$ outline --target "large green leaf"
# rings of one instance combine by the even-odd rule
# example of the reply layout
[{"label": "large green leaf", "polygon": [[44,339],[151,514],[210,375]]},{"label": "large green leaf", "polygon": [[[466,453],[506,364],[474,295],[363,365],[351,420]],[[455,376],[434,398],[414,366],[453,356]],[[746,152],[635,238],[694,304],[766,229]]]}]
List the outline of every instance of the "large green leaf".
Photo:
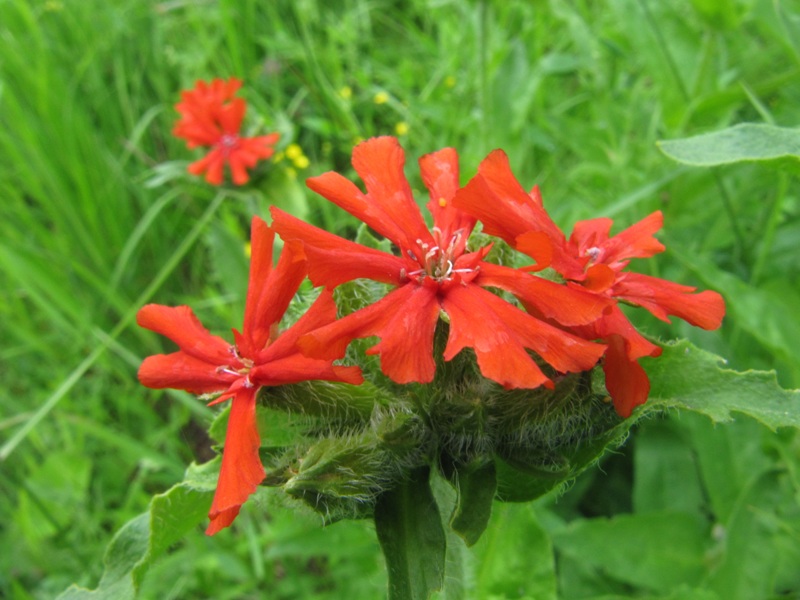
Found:
[{"label": "large green leaf", "polygon": [[800,390],[788,391],[779,387],[774,372],[753,371],[739,372],[723,368],[724,359],[696,347],[686,340],[665,344],[661,358],[642,361],[651,381],[650,398],[645,406],[648,410],[666,408],[681,408],[704,414],[719,423],[733,420],[732,412],[742,413],[755,419],[774,430],[780,427],[791,427],[800,428]]},{"label": "large green leaf", "polygon": [[207,514],[216,484],[219,468],[219,459],[199,466],[193,465],[188,469],[184,481],[162,494],[156,495],[151,502],[149,511],[129,521],[113,538],[106,551],[104,558],[104,572],[97,589],[91,590],[72,586],[59,596],[59,600],[126,600],[135,598],[143,577],[152,563],[172,545],[178,541],[190,530],[203,521]]},{"label": "large green leaf", "polygon": [[785,128],[762,124],[742,124],[727,129],[683,139],[660,141],[656,143],[662,152],[675,161],[693,166],[715,166],[750,161],[766,161],[789,158],[800,159],[800,129]]},{"label": "large green leaf", "polygon": [[438,507],[429,484],[430,469],[424,466],[411,473],[409,479],[379,498],[375,508],[375,523],[378,536],[386,561],[389,578],[389,600],[425,600],[433,592],[442,587],[445,568],[446,540]]},{"label": "large green leaf", "polygon": [[750,484],[741,490],[729,518],[715,528],[717,547],[708,555],[712,560],[707,586],[717,592],[721,598],[736,600],[776,597],[784,593],[796,593],[800,584],[800,550],[797,543],[800,538],[800,511],[793,496],[797,493],[797,485],[790,485],[790,477],[776,470],[751,479]]},{"label": "large green leaf", "polygon": [[553,533],[553,543],[564,561],[574,561],[583,568],[595,571],[601,578],[656,592],[672,589],[680,585],[696,585],[700,583],[705,572],[707,543],[710,535],[701,519],[681,512],[665,511],[656,513],[622,515],[609,519],[580,519]]},{"label": "large green leaf", "polygon": [[550,538],[540,524],[533,507],[529,504],[496,503],[487,531],[473,548],[478,560],[473,570],[476,588],[476,598],[521,598],[541,600],[553,600],[557,599],[555,564]]}]

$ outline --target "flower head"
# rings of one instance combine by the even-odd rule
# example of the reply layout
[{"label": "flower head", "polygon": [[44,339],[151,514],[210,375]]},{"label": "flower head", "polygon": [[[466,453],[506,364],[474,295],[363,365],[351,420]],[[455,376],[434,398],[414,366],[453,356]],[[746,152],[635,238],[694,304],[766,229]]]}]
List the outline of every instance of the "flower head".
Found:
[{"label": "flower head", "polygon": [[517,249],[535,259],[536,265],[526,270],[539,270],[549,266],[561,275],[569,288],[582,290],[612,303],[600,319],[590,323],[570,324],[569,330],[587,339],[599,339],[608,344],[604,365],[607,387],[620,414],[627,417],[636,406],[645,402],[649,391],[649,380],[637,360],[645,356],[658,356],[662,350],[638,333],[616,304],[620,301],[643,307],[659,319],[669,322],[669,315],[677,316],[702,329],[714,329],[720,326],[725,310],[724,301],[718,293],[711,291],[696,292],[695,288],[624,270],[632,258],[650,257],[666,249],[653,235],[662,226],[663,217],[660,210],[614,236],[610,235],[612,219],[601,218],[578,222],[569,240],[545,211],[538,187],[526,193],[511,172],[507,156],[500,150],[495,150],[481,163],[477,176],[467,184],[455,201],[456,206],[481,220],[486,232],[500,237]]},{"label": "flower head", "polygon": [[234,183],[240,186],[249,180],[247,169],[254,167],[259,160],[268,158],[275,152],[273,147],[279,138],[279,134],[273,133],[265,136],[245,137],[240,135],[241,124],[246,110],[246,101],[233,96],[241,86],[241,81],[233,77],[228,80],[214,79],[209,83],[197,81],[194,89],[181,92],[181,102],[175,106],[181,116],[173,130],[173,135],[186,140],[188,148],[203,147],[211,148],[207,155],[189,166],[188,171],[196,176],[206,172],[206,181],[214,185],[222,184],[224,165],[228,165],[232,173]]},{"label": "flower head", "polygon": [[[331,359],[342,356],[351,339],[378,336],[381,341],[367,352],[380,355],[383,372],[398,383],[433,381],[435,367],[433,348],[435,328],[443,312],[449,324],[449,335],[443,358],[449,361],[464,348],[473,348],[482,375],[510,388],[531,388],[553,384],[526,351],[531,349],[559,372],[592,369],[605,349],[534,317],[483,288],[489,286],[512,290],[526,285],[531,276],[485,262],[490,246],[470,250],[467,243],[477,219],[452,205],[459,190],[458,156],[450,147],[420,158],[421,175],[430,195],[427,207],[433,218],[433,227],[427,226],[403,172],[406,156],[395,138],[383,137],[368,140],[354,148],[353,165],[365,183],[367,192],[333,171],[307,180],[310,188],[357,217],[393,243],[399,254],[389,254],[339,237],[305,223],[273,207],[274,227],[285,240],[302,242],[309,261],[309,276],[313,283],[331,288],[354,279],[366,278],[395,286],[383,299],[303,337],[299,344],[309,355]],[[563,316],[571,323],[588,323],[598,317],[607,304],[592,296],[541,280],[541,313],[556,320]],[[562,290],[560,299],[553,296],[553,287]],[[565,304],[575,309],[566,312]]]},{"label": "flower head", "polygon": [[256,394],[261,386],[275,386],[309,380],[325,380],[361,383],[361,375],[357,368],[335,366],[328,360],[308,358],[299,352],[297,341],[300,336],[335,319],[336,309],[331,294],[325,291],[306,313],[291,327],[282,333],[278,333],[278,324],[306,273],[305,257],[296,245],[286,245],[277,266],[273,268],[272,260],[274,231],[257,217],[252,220],[252,255],[244,321],[242,332],[234,331],[234,344],[208,332],[187,306],[171,307],[152,304],[144,306],[137,315],[138,325],[166,336],[178,345],[179,350],[170,354],[151,356],[145,359],[139,370],[139,379],[146,387],[179,389],[200,394],[221,394],[211,404],[232,400],[218,485],[209,515],[211,522],[206,533],[213,534],[232,523],[248,496],[254,492],[265,475],[258,453],[260,441],[256,423]]}]

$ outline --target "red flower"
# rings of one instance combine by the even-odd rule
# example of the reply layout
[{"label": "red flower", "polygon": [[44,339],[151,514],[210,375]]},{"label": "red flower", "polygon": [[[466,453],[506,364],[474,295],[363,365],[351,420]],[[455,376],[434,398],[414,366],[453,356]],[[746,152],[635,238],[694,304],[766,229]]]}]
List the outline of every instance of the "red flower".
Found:
[{"label": "red flower", "polygon": [[[665,247],[652,235],[663,225],[662,213],[658,211],[614,236],[610,236],[611,219],[601,218],[576,223],[569,241],[545,211],[538,188],[526,193],[511,172],[507,156],[500,150],[495,150],[481,163],[477,176],[471,180],[454,201],[455,206],[481,220],[485,232],[500,237],[520,251],[534,258],[538,264],[526,270],[537,270],[549,266],[563,276],[571,289],[580,288],[604,299],[620,300],[643,307],[660,319],[669,322],[668,315],[677,316],[702,329],[714,329],[720,326],[725,310],[723,298],[713,290],[694,293],[696,289],[649,276],[623,271],[631,258],[649,257],[663,251]],[[649,391],[649,380],[637,360],[645,356],[658,356],[662,350],[640,335],[615,303],[601,318],[590,324],[570,325],[570,330],[587,339],[599,339],[609,344],[604,363],[607,387],[620,414],[627,418],[636,406],[645,402]]]},{"label": "red flower", "polygon": [[246,102],[242,99],[232,97],[241,86],[241,81],[231,77],[227,82],[216,78],[209,84],[203,81],[197,81],[194,89],[181,92],[182,101],[175,106],[181,117],[172,131],[175,136],[185,139],[189,148],[210,147],[210,152],[203,158],[191,164],[187,170],[196,176],[206,172],[206,180],[215,186],[223,183],[223,166],[228,163],[235,185],[242,185],[249,180],[247,169],[255,166],[259,159],[268,159],[275,152],[273,147],[280,137],[277,133],[249,138],[240,136],[241,125],[246,109]]},{"label": "red flower", "polygon": [[211,522],[206,533],[210,535],[231,524],[245,500],[255,491],[265,475],[259,456],[260,441],[256,425],[256,395],[260,386],[274,386],[316,379],[360,383],[362,379],[358,368],[333,366],[331,361],[308,358],[299,353],[296,342],[300,336],[335,319],[336,309],[331,293],[325,292],[299,320],[282,334],[278,334],[277,325],[305,276],[305,259],[299,247],[286,244],[276,268],[272,263],[274,231],[258,218],[252,220],[252,256],[243,332],[234,331],[235,346],[209,333],[187,306],[171,307],[152,304],[144,306],[137,315],[138,325],[166,336],[178,345],[179,351],[166,355],[157,355],[146,358],[139,369],[139,379],[146,387],[179,389],[199,394],[222,393],[211,404],[232,400],[218,485],[209,515]]},{"label": "red flower", "polygon": [[[503,288],[523,285],[515,280],[533,280],[529,275],[484,262],[489,246],[470,251],[466,245],[476,219],[455,208],[451,202],[459,188],[458,157],[451,147],[420,158],[422,178],[431,195],[427,206],[433,217],[434,228],[428,230],[403,172],[405,154],[395,138],[383,137],[365,141],[353,150],[353,165],[366,184],[367,193],[334,171],[308,180],[309,187],[354,215],[395,244],[400,257],[354,243],[300,221],[273,206],[272,213],[276,230],[286,241],[302,240],[309,260],[309,277],[314,284],[332,287],[362,277],[396,286],[383,299],[301,338],[300,345],[311,356],[330,359],[342,357],[351,339],[376,336],[382,340],[367,352],[380,355],[383,372],[398,383],[433,381],[435,366],[433,347],[435,327],[443,311],[451,327],[443,358],[450,360],[465,347],[474,349],[482,375],[510,388],[530,388],[552,384],[526,350],[533,350],[558,371],[581,371],[593,367],[605,349],[531,316],[483,288],[487,285]],[[596,319],[607,304],[580,290],[575,292],[544,280],[529,283],[542,291],[536,302],[541,313],[555,320],[565,319],[568,324],[584,324]]]}]

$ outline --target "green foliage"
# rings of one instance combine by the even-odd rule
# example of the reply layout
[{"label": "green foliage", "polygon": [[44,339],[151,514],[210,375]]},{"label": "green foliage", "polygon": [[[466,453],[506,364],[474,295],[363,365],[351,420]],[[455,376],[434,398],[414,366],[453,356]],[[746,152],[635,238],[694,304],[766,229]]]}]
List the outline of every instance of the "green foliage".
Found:
[{"label": "green foliage", "polygon": [[150,505],[149,511],[131,520],[115,535],[106,552],[103,563],[104,571],[97,589],[90,591],[73,586],[58,597],[62,600],[90,600],[95,599],[124,600],[136,597],[144,575],[150,567],[151,563],[200,523],[207,513],[215,487],[219,460],[199,467],[193,466],[189,468],[183,482],[164,493],[154,497]]},{"label": "green foliage", "polygon": [[730,128],[679,140],[660,141],[657,145],[667,156],[678,162],[693,166],[706,167],[751,161],[767,161],[790,157],[796,159],[800,159],[800,130],[757,124],[741,124]]},{"label": "green foliage", "polygon": [[[132,324],[143,302],[191,305],[210,328],[224,336],[241,323],[245,244],[250,218],[275,203],[334,232],[356,236],[354,221],[306,190],[301,179],[332,169],[350,175],[349,156],[355,138],[391,133],[404,121],[412,186],[422,190],[412,159],[448,144],[460,150],[463,180],[492,148],[503,147],[524,184],[540,184],[546,205],[561,225],[601,215],[614,217],[620,228],[659,208],[665,213],[665,255],[633,265],[645,272],[722,291],[730,310],[722,330],[711,334],[635,316],[638,326],[663,339],[682,337],[727,359],[732,370],[775,369],[784,387],[800,387],[797,248],[800,244],[800,190],[792,169],[772,170],[770,157],[787,153],[800,95],[800,31],[790,3],[623,0],[588,2],[347,1],[79,2],[0,0],[0,333],[1,545],[15,551],[0,553],[0,597],[51,599],[71,584],[95,589],[106,567],[98,560],[114,532],[149,508],[152,495],[172,487],[190,461],[211,456],[211,441],[203,434],[213,412],[186,394],[145,390],[134,379],[140,359],[171,348]],[[472,549],[460,549],[448,535],[447,567],[460,568],[467,579],[462,596],[479,598],[548,597],[753,598],[798,594],[798,434],[776,428],[797,397],[779,392],[769,375],[749,373],[737,380],[710,354],[692,349],[686,358],[669,349],[648,367],[654,380],[654,407],[669,405],[668,391],[704,415],[643,419],[626,445],[583,474],[555,503],[548,494],[531,506],[495,504],[488,528]],[[137,574],[143,597],[376,598],[386,586],[374,532],[362,522],[342,522],[321,530],[319,517],[297,506],[259,500],[239,517],[236,533],[205,538],[198,527]],[[312,164],[296,173],[286,161],[260,166],[248,190],[212,190],[183,171],[196,154],[170,135],[179,90],[201,78],[243,76],[248,129],[281,131],[282,145],[299,142]],[[659,530],[678,512],[705,532],[706,569],[699,583],[680,582],[655,592],[642,574],[606,574],[601,564],[576,562],[554,542],[564,527],[587,527],[602,518],[615,525],[642,514],[641,528]],[[721,166],[713,170],[678,168],[657,150],[656,142],[719,135],[729,142],[754,133],[781,142],[762,149],[695,157]],[[703,394],[724,400],[726,409],[659,379],[659,360],[701,376],[706,368],[720,387],[702,383]],[[551,459],[534,467],[559,481],[567,464]],[[303,444],[292,431],[281,439],[277,425],[264,434],[291,449]],[[760,403],[735,392],[738,382],[764,396]],[[123,568],[133,568],[148,550],[140,543]],[[611,535],[602,549],[609,556],[626,541]],[[116,566],[117,584],[131,589],[134,579]],[[497,482],[503,488],[506,462],[497,461]],[[390,97],[384,105],[373,102],[379,90]],[[787,156],[778,165],[794,167],[797,159]],[[705,414],[726,423],[714,428]]]},{"label": "green foliage", "polygon": [[773,373],[751,371],[742,373],[720,368],[722,359],[695,347],[688,342],[683,341],[664,346],[664,353],[657,359],[648,361],[647,370],[651,380],[651,395],[646,407],[650,409],[677,407],[707,415],[718,423],[732,420],[731,411],[740,412],[759,421],[771,428],[786,427],[800,428],[800,390],[786,391],[779,387]]},{"label": "green foliage", "polygon": [[464,539],[467,546],[471,546],[477,542],[485,530],[491,513],[492,503],[497,492],[497,477],[494,461],[475,461],[473,463],[454,470],[454,483],[458,493],[456,506],[450,521],[451,528]]}]

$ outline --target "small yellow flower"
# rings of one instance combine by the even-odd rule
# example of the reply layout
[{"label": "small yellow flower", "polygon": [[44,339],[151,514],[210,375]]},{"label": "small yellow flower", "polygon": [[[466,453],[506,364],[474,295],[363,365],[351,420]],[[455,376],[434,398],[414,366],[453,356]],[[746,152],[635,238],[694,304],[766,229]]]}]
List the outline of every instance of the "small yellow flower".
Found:
[{"label": "small yellow flower", "polygon": [[301,147],[297,143],[289,144],[285,150],[285,154],[287,158],[293,161],[299,157],[303,156],[303,152]]},{"label": "small yellow flower", "polygon": [[379,105],[384,104],[389,101],[390,97],[388,93],[384,91],[376,93],[373,99],[374,103]]},{"label": "small yellow flower", "polygon": [[450,75],[446,77],[444,81],[444,85],[448,88],[453,88],[456,84],[456,78],[452,75]]},{"label": "small yellow flower", "polygon": [[297,169],[301,170],[305,169],[309,166],[310,162],[308,158],[304,154],[293,159],[293,164]]},{"label": "small yellow flower", "polygon": [[352,96],[352,89],[348,86],[343,86],[338,90],[338,94],[341,98],[345,100],[349,100]]},{"label": "small yellow flower", "polygon": [[409,130],[409,126],[406,122],[402,121],[395,124],[395,132],[397,136],[403,136],[407,134]]},{"label": "small yellow flower", "polygon": [[251,241],[250,243],[249,241],[245,243],[244,248],[245,257],[250,258],[252,254],[252,250]]}]

